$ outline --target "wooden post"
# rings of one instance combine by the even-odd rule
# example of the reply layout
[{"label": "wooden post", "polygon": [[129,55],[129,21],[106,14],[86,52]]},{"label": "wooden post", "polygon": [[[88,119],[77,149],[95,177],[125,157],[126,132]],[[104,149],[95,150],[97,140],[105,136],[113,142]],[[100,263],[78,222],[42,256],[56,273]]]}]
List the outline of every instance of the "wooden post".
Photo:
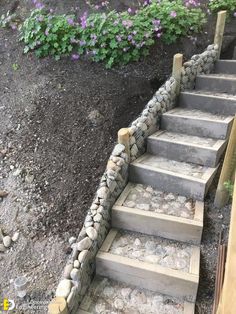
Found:
[{"label": "wooden post", "polygon": [[67,304],[66,300],[62,297],[55,297],[48,306],[48,314],[68,314]]},{"label": "wooden post", "polygon": [[219,13],[218,11],[217,20],[215,34],[214,40],[214,44],[217,44],[218,46],[218,60],[220,57],[221,51],[223,39],[224,32],[225,26],[226,17],[227,11],[220,11]]},{"label": "wooden post", "polygon": [[130,143],[129,141],[130,137],[129,128],[123,128],[118,131],[118,142],[119,144],[123,144],[125,147],[125,152],[126,152],[128,156],[128,160],[130,161]]},{"label": "wooden post", "polygon": [[177,53],[179,54],[175,54],[173,58],[173,63],[172,76],[176,79],[177,83],[176,91],[178,95],[179,94],[180,88],[181,73],[183,62],[183,54]]},{"label": "wooden post", "polygon": [[218,184],[215,197],[214,203],[216,207],[220,208],[224,206],[227,202],[229,197],[229,194],[224,185],[225,182],[232,179],[236,166],[236,115],[233,122],[233,123],[226,152]]},{"label": "wooden post", "polygon": [[232,204],[231,215],[228,245],[228,250],[226,262],[225,273],[223,288],[218,309],[216,314],[235,314],[236,309],[235,305],[236,295],[236,273],[235,269],[236,261],[236,179],[234,182],[233,203]]}]

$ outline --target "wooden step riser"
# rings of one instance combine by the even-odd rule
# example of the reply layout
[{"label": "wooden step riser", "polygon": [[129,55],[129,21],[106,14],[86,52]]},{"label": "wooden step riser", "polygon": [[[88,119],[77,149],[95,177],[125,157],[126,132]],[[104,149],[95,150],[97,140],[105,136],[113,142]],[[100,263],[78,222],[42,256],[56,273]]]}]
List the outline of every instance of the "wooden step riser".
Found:
[{"label": "wooden step riser", "polygon": [[199,213],[202,218],[202,220],[198,221],[191,219],[187,219],[171,216],[163,215],[132,208],[128,208],[123,206],[113,206],[112,213],[112,227],[136,232],[140,232],[145,234],[163,237],[168,239],[180,241],[198,245],[201,241],[202,232],[203,226],[203,207],[199,208]]},{"label": "wooden step riser", "polygon": [[193,163],[210,167],[216,167],[223,152],[226,146],[226,142],[218,151],[216,150],[201,147],[197,146],[192,146],[184,144],[178,143],[162,140],[158,140],[158,138],[150,138],[149,136],[147,144],[147,152],[151,154],[160,156],[166,158],[182,162],[186,162]]},{"label": "wooden step riser", "polygon": [[228,78],[212,77],[202,76],[198,76],[196,80],[196,87],[195,85],[196,90],[205,90],[209,91],[222,93],[235,94],[236,92],[236,76],[235,79]]},{"label": "wooden step riser", "polygon": [[[142,288],[168,295],[183,298],[187,301],[191,302],[195,302],[197,294],[199,278],[197,274],[192,274],[166,268],[157,265],[140,262],[125,257],[103,252],[98,252],[96,259],[96,274],[108,277],[112,279]],[[195,262],[199,265],[199,260]],[[195,258],[199,259],[199,255]]]},{"label": "wooden step riser", "polygon": [[223,139],[227,138],[232,124],[232,121],[228,123],[210,120],[204,120],[184,117],[171,115],[167,115],[163,114],[161,121],[161,128],[172,132],[181,133],[185,133],[189,135],[197,136],[202,137],[207,137],[219,139]]},{"label": "wooden step riser", "polygon": [[184,92],[180,94],[179,99],[179,106],[183,108],[192,109],[196,109],[198,110],[210,112],[214,114],[233,115],[235,115],[236,111],[236,98],[234,99],[213,96],[210,95],[196,94],[185,92]]},{"label": "wooden step riser", "polygon": [[236,61],[232,60],[218,60],[215,65],[215,67],[214,72],[217,73],[228,74],[232,74],[236,76]]},{"label": "wooden step riser", "polygon": [[206,193],[212,181],[214,176],[212,176],[210,180],[206,183],[202,181],[200,182],[194,178],[190,179],[185,177],[182,177],[164,172],[160,172],[148,169],[146,167],[133,165],[131,163],[129,171],[129,181],[136,183],[141,183],[146,185],[150,185],[153,187],[163,191],[166,191],[192,197],[199,200],[203,200]]}]

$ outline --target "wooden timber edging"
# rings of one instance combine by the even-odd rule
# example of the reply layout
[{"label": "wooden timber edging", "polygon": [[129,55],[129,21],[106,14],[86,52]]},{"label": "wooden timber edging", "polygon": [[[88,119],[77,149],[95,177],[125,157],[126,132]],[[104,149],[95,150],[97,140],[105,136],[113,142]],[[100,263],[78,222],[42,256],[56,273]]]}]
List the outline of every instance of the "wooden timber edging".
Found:
[{"label": "wooden timber edging", "polygon": [[236,180],[235,178],[234,185],[233,200],[232,204],[231,215],[228,245],[228,249],[226,261],[225,274],[222,293],[221,294],[220,302],[218,307],[217,314],[235,314],[236,312],[236,270],[235,272],[236,264]]}]

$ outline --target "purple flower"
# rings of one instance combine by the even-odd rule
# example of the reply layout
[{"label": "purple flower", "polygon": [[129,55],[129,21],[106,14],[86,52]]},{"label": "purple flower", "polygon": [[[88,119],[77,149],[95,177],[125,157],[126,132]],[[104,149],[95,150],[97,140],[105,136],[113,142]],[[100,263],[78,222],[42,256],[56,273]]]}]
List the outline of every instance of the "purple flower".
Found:
[{"label": "purple flower", "polygon": [[95,42],[97,40],[97,36],[94,34],[92,34],[91,36],[91,40],[92,38]]},{"label": "purple flower", "polygon": [[113,25],[115,25],[115,26],[119,24],[119,21],[117,20],[115,21],[114,21]]},{"label": "purple flower", "polygon": [[121,36],[119,35],[117,35],[116,38],[118,42],[121,42],[122,40]]},{"label": "purple flower", "polygon": [[178,15],[177,14],[176,11],[171,11],[170,16],[174,18]]},{"label": "purple flower", "polygon": [[159,20],[156,19],[152,21],[153,25],[158,26],[160,25],[160,20],[158,19]]},{"label": "purple flower", "polygon": [[127,12],[131,14],[132,13],[132,9],[130,8],[129,7],[127,11],[129,11]]},{"label": "purple flower", "polygon": [[44,4],[40,3],[41,2],[36,2],[35,5],[36,8],[39,9],[43,9],[44,8]]},{"label": "purple flower", "polygon": [[86,45],[86,41],[82,40],[80,41],[79,42],[80,46],[82,46]]},{"label": "purple flower", "polygon": [[70,25],[74,25],[74,20],[72,18],[68,18],[67,21],[68,24]]},{"label": "purple flower", "polygon": [[49,34],[49,30],[47,28],[45,31],[45,35],[48,36]]},{"label": "purple flower", "polygon": [[160,38],[162,35],[162,33],[157,33],[156,37],[157,35],[157,38]]},{"label": "purple flower", "polygon": [[235,13],[234,11],[233,16],[236,17],[236,12]]},{"label": "purple flower", "polygon": [[128,35],[128,37],[127,37],[129,41],[132,41],[133,37],[132,35]]},{"label": "purple flower", "polygon": [[39,22],[42,22],[44,20],[43,16],[39,16],[35,19]]},{"label": "purple flower", "polygon": [[122,23],[122,25],[126,27],[127,29],[131,27],[132,27],[133,23],[132,21],[128,20],[123,20]]},{"label": "purple flower", "polygon": [[71,58],[74,62],[75,61],[79,59],[79,55],[77,54],[72,54]]},{"label": "purple flower", "polygon": [[81,16],[80,21],[81,19],[81,26],[84,30],[87,26],[87,16],[88,16],[87,12],[83,12],[85,13]]}]

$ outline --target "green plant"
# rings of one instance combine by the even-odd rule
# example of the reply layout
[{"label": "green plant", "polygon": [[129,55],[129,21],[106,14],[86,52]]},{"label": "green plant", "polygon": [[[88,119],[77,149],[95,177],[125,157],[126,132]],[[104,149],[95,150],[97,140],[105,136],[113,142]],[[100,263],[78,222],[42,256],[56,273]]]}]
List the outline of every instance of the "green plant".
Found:
[{"label": "green plant", "polygon": [[164,0],[160,1],[154,1],[133,12],[131,8],[126,12],[117,13],[116,11],[111,11],[107,13],[93,13],[87,16],[86,12],[78,21],[74,16],[58,15],[54,15],[50,13],[43,8],[34,10],[24,23],[21,32],[21,39],[25,44],[24,53],[34,49],[37,56],[42,57],[49,55],[53,55],[57,60],[62,55],[67,55],[71,54],[73,59],[77,59],[82,55],[89,55],[95,61],[105,61],[107,67],[111,67],[116,64],[126,64],[132,61],[137,61],[143,56],[148,55],[150,46],[154,44],[155,40],[162,40],[168,44],[175,42],[179,37],[184,36],[191,32],[197,32],[205,21],[205,16],[203,12],[200,8],[190,8],[184,5],[182,0],[170,1],[172,0]]},{"label": "green plant", "polygon": [[234,186],[233,183],[229,180],[230,181],[226,181],[224,184],[224,185],[230,196],[231,198],[233,195]]},{"label": "green plant", "polygon": [[209,3],[209,7],[211,11],[216,12],[220,11],[221,10],[226,10],[232,13],[236,11],[236,0],[210,0]]},{"label": "green plant", "polygon": [[16,71],[20,68],[19,65],[20,64],[14,63],[12,64],[12,68],[15,72]]},{"label": "green plant", "polygon": [[0,28],[3,28],[10,27],[14,29],[16,28],[16,25],[15,20],[17,20],[17,18],[16,14],[11,14],[9,11],[5,14],[1,15],[0,20]]}]

